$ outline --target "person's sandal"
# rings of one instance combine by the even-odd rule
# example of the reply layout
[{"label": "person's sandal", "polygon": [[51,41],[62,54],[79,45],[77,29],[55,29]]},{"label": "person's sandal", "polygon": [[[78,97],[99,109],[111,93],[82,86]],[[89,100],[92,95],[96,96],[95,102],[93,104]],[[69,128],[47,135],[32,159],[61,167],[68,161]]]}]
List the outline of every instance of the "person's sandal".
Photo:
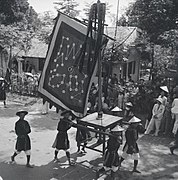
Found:
[{"label": "person's sandal", "polygon": [[34,168],[34,166],[29,164],[26,164],[26,167],[30,168]]},{"label": "person's sandal", "polygon": [[135,173],[133,172],[138,173],[142,173],[136,169],[135,169],[131,172]]}]

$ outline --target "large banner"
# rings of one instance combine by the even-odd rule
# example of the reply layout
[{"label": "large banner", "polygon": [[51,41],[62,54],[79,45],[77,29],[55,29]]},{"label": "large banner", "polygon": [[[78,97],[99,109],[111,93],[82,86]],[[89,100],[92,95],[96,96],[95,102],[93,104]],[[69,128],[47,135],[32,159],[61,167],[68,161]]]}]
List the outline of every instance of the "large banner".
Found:
[{"label": "large banner", "polygon": [[[86,45],[85,52],[82,63],[82,71],[80,70],[80,66],[76,65],[81,54],[83,44],[86,40],[87,28],[86,26],[71,18],[63,14],[59,14],[57,18],[55,26],[53,30],[52,37],[48,50],[42,74],[40,79],[39,86],[39,91],[41,95],[53,105],[59,108],[61,107],[65,109],[72,110],[76,116],[84,116],[86,113],[88,98],[89,90],[95,73],[96,67],[96,61],[93,61],[93,56],[91,52],[89,54],[89,50],[92,49]],[[88,71],[88,58],[92,62],[94,62]]]}]

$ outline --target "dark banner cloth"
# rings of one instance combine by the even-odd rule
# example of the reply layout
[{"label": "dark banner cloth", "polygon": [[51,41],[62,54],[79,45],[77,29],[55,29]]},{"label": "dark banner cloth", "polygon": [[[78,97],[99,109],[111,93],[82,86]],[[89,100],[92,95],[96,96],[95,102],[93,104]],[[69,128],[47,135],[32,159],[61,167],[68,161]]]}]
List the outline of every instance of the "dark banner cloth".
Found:
[{"label": "dark banner cloth", "polygon": [[[79,70],[79,66],[73,66],[79,57],[82,49],[82,46],[85,40],[85,36],[87,32],[87,27],[80,23],[68,17],[63,14],[59,14],[54,28],[51,41],[48,50],[47,55],[42,74],[40,79],[39,86],[39,91],[42,96],[49,101],[51,101],[57,108],[61,107],[65,109],[72,110],[76,116],[84,116],[86,113],[86,109],[88,98],[89,91],[96,68],[96,62],[92,63],[89,75],[87,69],[89,50],[89,48],[87,44],[84,60],[82,72]],[[90,56],[92,62],[93,55]]]}]

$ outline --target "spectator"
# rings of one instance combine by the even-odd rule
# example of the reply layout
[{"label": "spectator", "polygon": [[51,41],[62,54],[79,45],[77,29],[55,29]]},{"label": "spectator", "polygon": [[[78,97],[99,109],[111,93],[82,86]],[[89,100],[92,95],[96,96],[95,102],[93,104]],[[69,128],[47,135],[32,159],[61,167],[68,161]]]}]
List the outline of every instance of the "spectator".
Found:
[{"label": "spectator", "polygon": [[0,101],[3,101],[4,105],[4,108],[8,107],[6,105],[6,83],[4,78],[0,77]]},{"label": "spectator", "polygon": [[112,79],[111,77],[111,82],[109,82],[113,85],[118,84],[118,81],[117,74],[114,73]]},{"label": "spectator", "polygon": [[168,95],[166,106],[165,104],[165,109],[163,117],[160,128],[160,132],[161,132],[166,135],[171,135],[171,131],[173,127],[173,120],[171,115],[172,101],[171,97],[169,96]]},{"label": "spectator", "polygon": [[161,93],[160,93],[159,97],[163,99],[162,105],[163,104],[165,106],[167,102],[167,99],[166,94],[169,92],[167,86],[161,86],[160,89],[161,89]]},{"label": "spectator", "polygon": [[163,119],[163,115],[165,108],[166,107],[162,104],[163,102],[162,98],[157,98],[156,103],[153,107],[152,112],[152,119],[150,121],[146,131],[145,134],[149,134],[153,129],[154,131],[154,125],[156,128],[156,130],[154,135],[157,136],[158,136],[159,129],[160,127],[162,117]]},{"label": "spectator", "polygon": [[118,95],[118,107],[122,109],[123,108],[123,104],[124,94],[123,92],[119,92]]},{"label": "spectator", "polygon": [[177,133],[178,127],[178,92],[175,96],[174,100],[173,100],[171,112],[172,112],[173,116],[175,119],[174,128],[173,126],[173,131],[172,131],[174,135]]}]

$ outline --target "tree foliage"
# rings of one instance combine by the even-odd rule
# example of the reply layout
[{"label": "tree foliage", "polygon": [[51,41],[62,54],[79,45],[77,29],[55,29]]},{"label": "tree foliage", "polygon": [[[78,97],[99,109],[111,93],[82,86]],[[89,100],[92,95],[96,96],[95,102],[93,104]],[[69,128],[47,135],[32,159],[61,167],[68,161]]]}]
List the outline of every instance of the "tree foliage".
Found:
[{"label": "tree foliage", "polygon": [[136,26],[147,32],[148,36],[149,36],[151,41],[157,43],[158,37],[166,31],[168,31],[177,27],[178,13],[177,8],[178,10],[178,4],[177,0],[136,0],[136,2],[132,4],[129,8],[126,13],[125,18],[123,16],[121,20],[120,21],[120,25],[122,19],[122,23],[124,23],[130,26]]},{"label": "tree foliage", "polygon": [[76,9],[78,8],[77,7],[80,5],[74,0],[58,0],[55,2],[53,3],[57,5],[56,6],[55,8],[59,11],[68,15],[72,17],[74,17],[78,16],[80,11]]},{"label": "tree foliage", "polygon": [[38,18],[38,16],[34,9],[30,6],[29,5],[27,0],[0,0],[0,44],[7,49],[11,49],[11,50],[15,47],[26,52],[28,51],[31,46],[31,40],[35,35],[36,32],[39,28],[40,22]]},{"label": "tree foliage", "polygon": [[54,25],[54,16],[52,12],[48,11],[45,12],[39,15],[40,22],[41,22],[39,30],[37,32],[37,38],[47,44],[49,43],[51,35]]},{"label": "tree foliage", "polygon": [[[119,21],[119,25],[130,26],[134,26],[139,27],[142,31],[142,38],[140,38],[140,45],[142,54],[143,64],[147,63],[151,69],[150,72],[154,71],[161,74],[161,72],[163,73],[167,68],[174,67],[178,46],[178,0],[136,0],[128,9],[125,14],[121,17]],[[153,54],[151,49],[154,49]],[[147,59],[150,61],[143,61]],[[150,58],[148,57],[150,53]]]},{"label": "tree foliage", "polygon": [[28,0],[0,0],[0,23],[6,25],[7,25],[19,22],[26,22],[28,24],[32,24],[37,18],[37,14],[31,6],[29,6]]}]

